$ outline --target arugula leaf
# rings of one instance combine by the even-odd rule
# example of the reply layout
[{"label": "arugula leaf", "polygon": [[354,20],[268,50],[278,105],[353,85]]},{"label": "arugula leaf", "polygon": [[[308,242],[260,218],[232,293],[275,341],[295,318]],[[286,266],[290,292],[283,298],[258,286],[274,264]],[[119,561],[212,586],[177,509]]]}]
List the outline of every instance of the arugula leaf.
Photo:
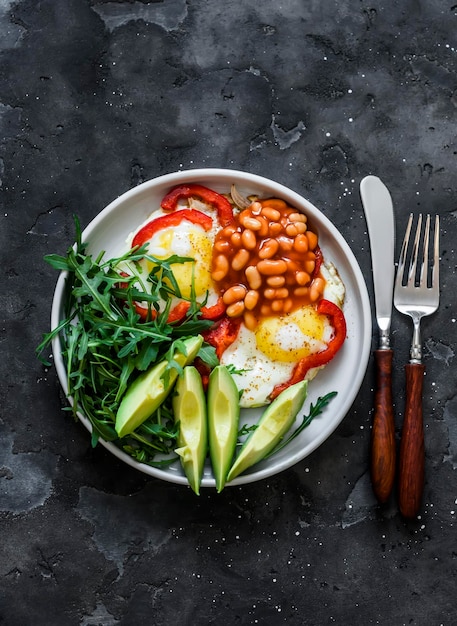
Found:
[{"label": "arugula leaf", "polygon": [[275,448],[264,457],[264,459],[268,458],[286,446],[302,432],[312,421],[316,417],[321,414],[329,402],[338,394],[335,390],[317,399],[315,406],[311,403],[308,415],[304,415],[302,422],[292,433],[287,439],[283,439]]},{"label": "arugula leaf", "polygon": [[[88,418],[92,426],[92,445],[96,445],[100,438],[111,441],[142,462],[159,466],[176,461],[174,451],[178,433],[170,406],[166,402],[139,429],[120,441],[114,428],[117,410],[127,388],[141,372],[160,359],[167,358],[166,378],[174,367],[181,374],[182,368],[172,357],[175,350],[184,350],[184,339],[199,333],[212,326],[212,321],[199,319],[202,305],[196,301],[194,285],[192,280],[188,314],[182,322],[169,324],[167,320],[174,297],[182,297],[172,270],[173,264],[195,262],[191,258],[174,255],[163,261],[147,254],[147,246],[131,250],[115,258],[105,260],[103,251],[95,258],[87,254],[79,221],[75,216],[76,243],[67,250],[67,256],[49,254],[44,258],[54,269],[67,272],[65,291],[64,318],[55,329],[45,335],[36,349],[37,354],[48,366],[41,355],[57,335],[60,339],[67,372],[68,393],[72,400],[71,412],[76,417],[79,410]],[[156,313],[147,321],[141,321],[135,307],[137,302],[144,303]],[[218,364],[213,347],[203,345],[200,356],[206,362]],[[164,460],[155,460],[157,453],[171,458]],[[148,273],[144,271],[144,261],[152,268]]]}]

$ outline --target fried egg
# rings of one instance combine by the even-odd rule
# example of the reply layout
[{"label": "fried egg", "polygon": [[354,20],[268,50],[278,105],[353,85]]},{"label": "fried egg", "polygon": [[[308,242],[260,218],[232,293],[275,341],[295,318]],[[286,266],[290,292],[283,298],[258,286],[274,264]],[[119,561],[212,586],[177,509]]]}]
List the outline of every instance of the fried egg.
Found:
[{"label": "fried egg", "polygon": [[[205,302],[208,307],[214,305],[218,299],[211,276],[211,263],[213,246],[216,234],[220,227],[215,212],[202,203],[193,203],[193,208],[205,213],[213,219],[213,227],[207,231],[201,226],[185,219],[175,226],[165,227],[156,232],[148,241],[148,254],[160,260],[165,260],[175,255],[182,257],[187,257],[194,260],[184,263],[172,263],[170,267],[181,293],[182,298],[187,299],[191,298],[192,284],[196,299],[200,303]],[[144,259],[140,263],[145,274],[150,274],[154,264],[149,260]],[[137,233],[148,222],[167,214],[159,209],[143,224],[138,228]],[[129,239],[131,243],[135,233],[131,233]]]},{"label": "fried egg", "polygon": [[[213,282],[211,276],[211,267],[212,249],[214,238],[212,231],[206,231],[200,226],[184,220],[176,226],[159,230],[150,240],[148,246],[149,254],[161,260],[166,259],[174,255],[192,258],[193,262],[171,264],[171,269],[184,298],[190,298],[192,281],[194,282],[195,295],[199,301],[207,293],[214,292]],[[148,260],[147,265],[148,273],[152,268],[152,263]]]},{"label": "fried egg", "polygon": [[[236,341],[225,350],[221,358],[221,363],[231,367],[239,373],[234,373],[234,379],[241,394],[240,406],[244,408],[261,406],[269,403],[269,396],[275,387],[290,380],[295,366],[301,359],[325,349],[333,334],[333,329],[327,316],[318,314],[314,306],[308,305],[284,315],[262,318],[255,330],[251,331],[242,322]],[[324,297],[341,307],[345,296],[344,285],[333,264],[322,264],[321,273],[326,281]],[[308,371],[306,378],[310,380],[317,374],[319,367]]]}]

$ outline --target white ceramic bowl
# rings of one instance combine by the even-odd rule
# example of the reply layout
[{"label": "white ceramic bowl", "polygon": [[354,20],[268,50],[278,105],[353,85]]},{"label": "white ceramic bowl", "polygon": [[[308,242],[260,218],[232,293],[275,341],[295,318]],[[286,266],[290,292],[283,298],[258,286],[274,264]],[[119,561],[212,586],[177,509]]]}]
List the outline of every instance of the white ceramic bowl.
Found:
[{"label": "white ceramic bowl", "polygon": [[[220,192],[227,193],[233,183],[243,195],[258,194],[264,197],[272,196],[284,198],[289,204],[306,213],[318,232],[320,245],[326,260],[334,263],[346,287],[345,315],[347,323],[347,340],[338,354],[310,385],[303,412],[307,412],[311,402],[331,391],[337,391],[338,395],[331,401],[323,414],[314,419],[306,429],[284,449],[232,481],[229,485],[238,485],[253,482],[271,476],[288,468],[305,458],[327,439],[347,414],[361,386],[369,357],[371,341],[371,311],[365,282],[355,257],[341,234],[317,208],[297,193],[269,179],[239,171],[220,169],[197,169],[164,175],[139,185],[120,196],[97,215],[83,232],[83,240],[88,242],[88,252],[95,256],[103,249],[106,253],[105,258],[115,257],[125,244],[126,236],[147,218],[172,186],[185,183],[199,183]],[[136,461],[112,443],[100,441],[110,452],[129,465],[151,476],[187,486],[187,481],[178,462],[165,469],[157,469]],[[55,328],[63,316],[63,304],[65,272],[59,276],[55,291],[51,315],[51,327]],[[65,365],[62,358],[59,339],[53,341],[53,352],[57,373],[64,392],[68,396]],[[205,469],[201,487],[215,487],[209,462]],[[90,421],[78,412],[79,420],[91,431]],[[251,409],[250,419],[258,417],[252,413],[263,409]],[[297,424],[302,421],[299,414]]]}]

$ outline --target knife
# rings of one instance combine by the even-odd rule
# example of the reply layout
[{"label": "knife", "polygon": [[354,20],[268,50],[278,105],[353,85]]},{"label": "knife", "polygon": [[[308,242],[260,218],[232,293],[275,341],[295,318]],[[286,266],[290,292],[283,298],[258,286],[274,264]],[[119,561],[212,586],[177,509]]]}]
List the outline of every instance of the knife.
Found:
[{"label": "knife", "polygon": [[374,353],[376,368],[376,381],[375,404],[371,441],[371,479],[374,493],[381,504],[388,500],[394,483],[396,458],[395,445],[395,428],[392,398],[392,367],[393,351],[390,346],[390,334],[395,266],[394,261],[395,229],[392,199],[387,188],[378,177],[369,175],[360,182],[360,192],[368,229],[371,252],[377,324],[379,328],[379,347]]}]

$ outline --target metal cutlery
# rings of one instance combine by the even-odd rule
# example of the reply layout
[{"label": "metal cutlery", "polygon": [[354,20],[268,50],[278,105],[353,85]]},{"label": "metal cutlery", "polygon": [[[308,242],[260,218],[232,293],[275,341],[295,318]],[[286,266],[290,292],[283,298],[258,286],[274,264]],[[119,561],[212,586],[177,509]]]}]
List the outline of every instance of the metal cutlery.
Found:
[{"label": "metal cutlery", "polygon": [[376,310],[376,317],[380,333],[379,349],[374,351],[377,372],[376,381],[375,404],[371,440],[371,477],[373,490],[379,502],[384,503],[388,500],[394,484],[396,459],[395,440],[395,428],[392,397],[392,386],[391,379],[393,352],[389,338],[391,318],[395,267],[394,262],[395,231],[393,205],[389,191],[379,178],[374,176],[367,176],[361,181],[360,192],[367,223],[370,242]]},{"label": "metal cutlery", "polygon": [[413,218],[411,213],[407,226],[400,254],[394,293],[394,305],[398,311],[412,318],[414,328],[409,363],[405,366],[406,382],[406,402],[400,447],[398,495],[400,511],[404,517],[411,518],[416,516],[420,508],[423,489],[425,456],[422,405],[422,391],[425,366],[422,362],[420,323],[422,317],[430,315],[436,311],[439,305],[439,216],[434,219],[433,249],[429,255],[430,244],[432,239],[430,214],[426,216],[424,232],[422,237],[422,214],[419,218],[412,246],[410,242]]}]

